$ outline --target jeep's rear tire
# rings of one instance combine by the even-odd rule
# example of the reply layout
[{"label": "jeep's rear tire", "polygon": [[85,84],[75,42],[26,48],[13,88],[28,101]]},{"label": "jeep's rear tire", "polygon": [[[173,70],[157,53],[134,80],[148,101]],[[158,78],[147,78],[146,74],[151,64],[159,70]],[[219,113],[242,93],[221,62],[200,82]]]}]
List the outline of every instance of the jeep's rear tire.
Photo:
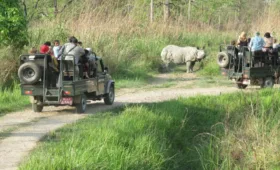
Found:
[{"label": "jeep's rear tire", "polygon": [[105,93],[104,102],[106,105],[112,105],[114,103],[115,95],[114,85],[110,85],[109,91],[106,95]]},{"label": "jeep's rear tire", "polygon": [[22,82],[28,84],[33,84],[37,82],[38,82],[38,81],[41,77],[42,73],[40,67],[35,63],[31,62],[27,62],[23,64],[19,67],[18,71],[18,75],[21,81]]},{"label": "jeep's rear tire", "polygon": [[87,105],[87,96],[86,98],[85,94],[82,94],[80,97],[80,99],[78,103],[76,105],[75,103],[76,109],[76,113],[84,113],[86,111]]},{"label": "jeep's rear tire", "polygon": [[263,84],[262,83],[261,88],[273,88],[274,84],[274,79],[271,77],[266,77],[265,79],[264,77]]},{"label": "jeep's rear tire", "polygon": [[219,52],[217,56],[217,62],[219,66],[223,68],[227,67],[229,63],[229,59],[230,59],[228,54],[225,52]]},{"label": "jeep's rear tire", "polygon": [[32,108],[34,112],[42,112],[43,108],[43,105],[42,104],[32,103]]}]

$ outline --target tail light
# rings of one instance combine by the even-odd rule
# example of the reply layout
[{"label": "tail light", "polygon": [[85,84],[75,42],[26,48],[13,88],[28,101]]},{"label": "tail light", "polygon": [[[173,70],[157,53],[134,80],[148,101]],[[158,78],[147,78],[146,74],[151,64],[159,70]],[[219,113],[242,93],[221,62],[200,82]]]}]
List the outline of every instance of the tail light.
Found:
[{"label": "tail light", "polygon": [[26,90],[25,92],[24,90],[24,94],[28,95],[32,95],[32,91],[30,90]]},{"label": "tail light", "polygon": [[69,91],[63,91],[63,94],[66,95],[70,95],[72,93]]}]

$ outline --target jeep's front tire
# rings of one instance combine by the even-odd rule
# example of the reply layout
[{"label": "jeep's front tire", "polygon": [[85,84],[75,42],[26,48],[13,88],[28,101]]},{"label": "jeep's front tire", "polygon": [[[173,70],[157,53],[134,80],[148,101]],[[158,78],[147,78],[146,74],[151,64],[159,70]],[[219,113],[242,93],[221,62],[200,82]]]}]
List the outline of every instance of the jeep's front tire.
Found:
[{"label": "jeep's front tire", "polygon": [[274,81],[273,77],[266,77],[265,79],[264,77],[263,84],[262,83],[261,88],[273,88],[274,85]]},{"label": "jeep's front tire", "polygon": [[37,82],[38,82],[41,77],[42,73],[40,68],[36,63],[30,62],[26,62],[19,67],[18,71],[18,75],[20,79],[21,82],[28,84],[33,84]]},{"label": "jeep's front tire", "polygon": [[111,84],[109,90],[109,91],[106,95],[105,93],[104,102],[106,105],[112,105],[114,103],[115,95],[114,85]]}]

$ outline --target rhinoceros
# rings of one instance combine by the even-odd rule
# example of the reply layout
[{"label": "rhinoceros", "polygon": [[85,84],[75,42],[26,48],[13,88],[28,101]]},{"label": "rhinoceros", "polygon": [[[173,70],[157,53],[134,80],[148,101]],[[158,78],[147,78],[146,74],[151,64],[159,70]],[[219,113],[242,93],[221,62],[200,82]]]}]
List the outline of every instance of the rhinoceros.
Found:
[{"label": "rhinoceros", "polygon": [[161,53],[161,58],[164,63],[166,68],[168,68],[169,63],[172,62],[176,64],[185,63],[186,63],[187,71],[187,73],[193,72],[193,67],[196,61],[199,61],[205,57],[205,53],[204,50],[200,50],[195,47],[185,46],[187,47],[181,47],[174,45],[169,45],[165,47],[164,47]]}]

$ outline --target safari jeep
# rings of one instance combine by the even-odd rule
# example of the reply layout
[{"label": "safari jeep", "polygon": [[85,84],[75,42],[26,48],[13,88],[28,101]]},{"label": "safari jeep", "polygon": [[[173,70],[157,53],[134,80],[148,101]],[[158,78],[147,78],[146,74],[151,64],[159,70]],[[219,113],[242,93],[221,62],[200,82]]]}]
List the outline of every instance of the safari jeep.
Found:
[{"label": "safari jeep", "polygon": [[280,63],[278,56],[278,49],[273,51],[267,52],[262,52],[262,51],[253,54],[247,47],[242,47],[238,49],[234,46],[229,45],[224,48],[220,45],[220,52],[218,53],[217,62],[221,69],[221,73],[236,83],[237,87],[241,89],[245,89],[249,85],[258,85],[262,88],[271,87],[279,83]]},{"label": "safari jeep", "polygon": [[[75,57],[71,55],[63,56],[61,58],[59,70],[54,67],[53,61],[50,55],[42,54],[36,54],[34,55],[20,55],[20,66],[18,70],[18,75],[20,79],[22,95],[30,96],[30,99],[32,106],[34,112],[41,112],[44,106],[53,105],[65,105],[76,106],[76,113],[84,113],[87,106],[87,100],[104,100],[105,105],[112,105],[115,97],[115,82],[108,73],[108,68],[104,66],[103,61],[100,57],[95,57],[95,62],[89,64],[88,74],[90,78],[84,78],[83,64],[75,64]],[[78,67],[80,69],[74,69]]]}]

